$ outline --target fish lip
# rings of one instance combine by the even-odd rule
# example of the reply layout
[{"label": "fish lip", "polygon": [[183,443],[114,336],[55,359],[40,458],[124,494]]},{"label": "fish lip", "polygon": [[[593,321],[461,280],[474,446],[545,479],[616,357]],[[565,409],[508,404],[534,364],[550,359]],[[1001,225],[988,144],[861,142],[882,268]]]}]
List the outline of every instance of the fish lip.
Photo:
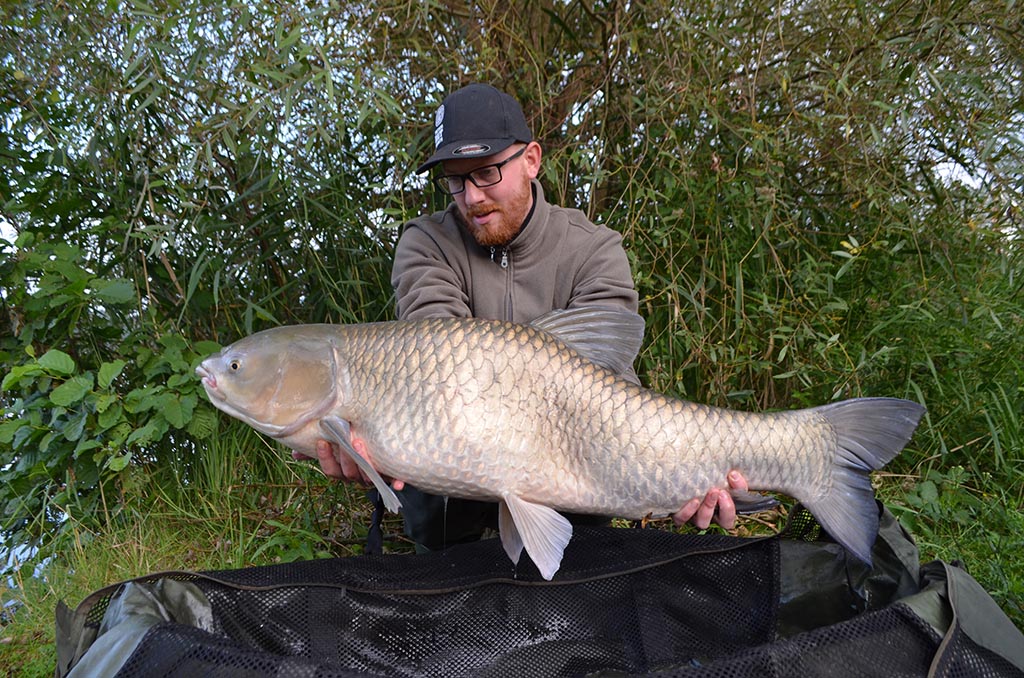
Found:
[{"label": "fish lip", "polygon": [[196,374],[201,378],[202,383],[208,394],[220,396],[215,375],[201,363],[195,370]]}]

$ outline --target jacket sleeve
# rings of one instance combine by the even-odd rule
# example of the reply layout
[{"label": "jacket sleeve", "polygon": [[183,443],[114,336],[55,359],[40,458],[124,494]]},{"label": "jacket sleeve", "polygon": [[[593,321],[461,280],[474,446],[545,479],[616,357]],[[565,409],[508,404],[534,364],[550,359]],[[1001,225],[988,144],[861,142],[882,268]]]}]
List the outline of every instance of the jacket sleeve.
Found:
[{"label": "jacket sleeve", "polygon": [[574,274],[571,296],[568,307],[600,306],[610,306],[619,307],[634,313],[638,313],[638,295],[635,289],[627,256],[623,248],[621,235],[611,229],[603,228],[598,231],[598,237],[593,238]]},{"label": "jacket sleeve", "polygon": [[[587,250],[575,275],[569,307],[600,306],[618,307],[638,315],[638,295],[635,289],[631,271],[626,253],[622,246],[622,239],[620,234],[610,229],[603,228],[598,231],[600,235],[592,240],[593,246]],[[641,384],[633,366],[620,376],[633,383]],[[633,355],[634,363],[638,355]]]},{"label": "jacket sleeve", "polygon": [[396,295],[397,319],[410,320],[432,317],[471,317],[471,312],[462,273],[456,269],[434,237],[412,222],[407,225],[396,246],[391,282]]}]

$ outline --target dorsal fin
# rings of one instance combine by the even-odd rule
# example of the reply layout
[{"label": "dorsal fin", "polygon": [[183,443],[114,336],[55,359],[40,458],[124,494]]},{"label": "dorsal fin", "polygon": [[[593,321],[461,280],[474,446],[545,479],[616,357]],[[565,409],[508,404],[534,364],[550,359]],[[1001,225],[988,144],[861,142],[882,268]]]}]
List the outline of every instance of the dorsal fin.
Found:
[{"label": "dorsal fin", "polygon": [[581,308],[554,310],[539,317],[530,323],[533,327],[546,331],[567,344],[589,360],[617,374],[626,374],[632,372],[632,364],[640,349],[643,341],[645,323],[642,317],[635,313],[618,308],[608,307],[585,307]]}]

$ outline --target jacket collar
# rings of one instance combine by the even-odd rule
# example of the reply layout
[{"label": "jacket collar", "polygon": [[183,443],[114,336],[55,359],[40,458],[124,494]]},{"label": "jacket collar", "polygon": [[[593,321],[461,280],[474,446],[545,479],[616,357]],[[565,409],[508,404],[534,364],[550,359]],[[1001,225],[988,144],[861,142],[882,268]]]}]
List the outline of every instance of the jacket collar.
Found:
[{"label": "jacket collar", "polygon": [[532,180],[531,184],[533,191],[534,203],[525,223],[518,233],[506,247],[510,251],[518,253],[530,250],[542,239],[543,224],[547,222],[550,211],[550,207],[545,198],[543,189],[537,180]]}]

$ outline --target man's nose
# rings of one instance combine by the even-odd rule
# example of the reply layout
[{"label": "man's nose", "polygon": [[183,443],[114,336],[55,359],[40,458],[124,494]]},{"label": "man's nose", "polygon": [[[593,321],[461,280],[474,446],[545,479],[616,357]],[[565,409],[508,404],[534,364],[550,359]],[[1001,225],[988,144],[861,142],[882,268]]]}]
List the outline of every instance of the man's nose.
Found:
[{"label": "man's nose", "polygon": [[476,204],[482,202],[485,197],[483,189],[480,189],[467,178],[465,182],[464,195],[464,199],[467,204]]}]

